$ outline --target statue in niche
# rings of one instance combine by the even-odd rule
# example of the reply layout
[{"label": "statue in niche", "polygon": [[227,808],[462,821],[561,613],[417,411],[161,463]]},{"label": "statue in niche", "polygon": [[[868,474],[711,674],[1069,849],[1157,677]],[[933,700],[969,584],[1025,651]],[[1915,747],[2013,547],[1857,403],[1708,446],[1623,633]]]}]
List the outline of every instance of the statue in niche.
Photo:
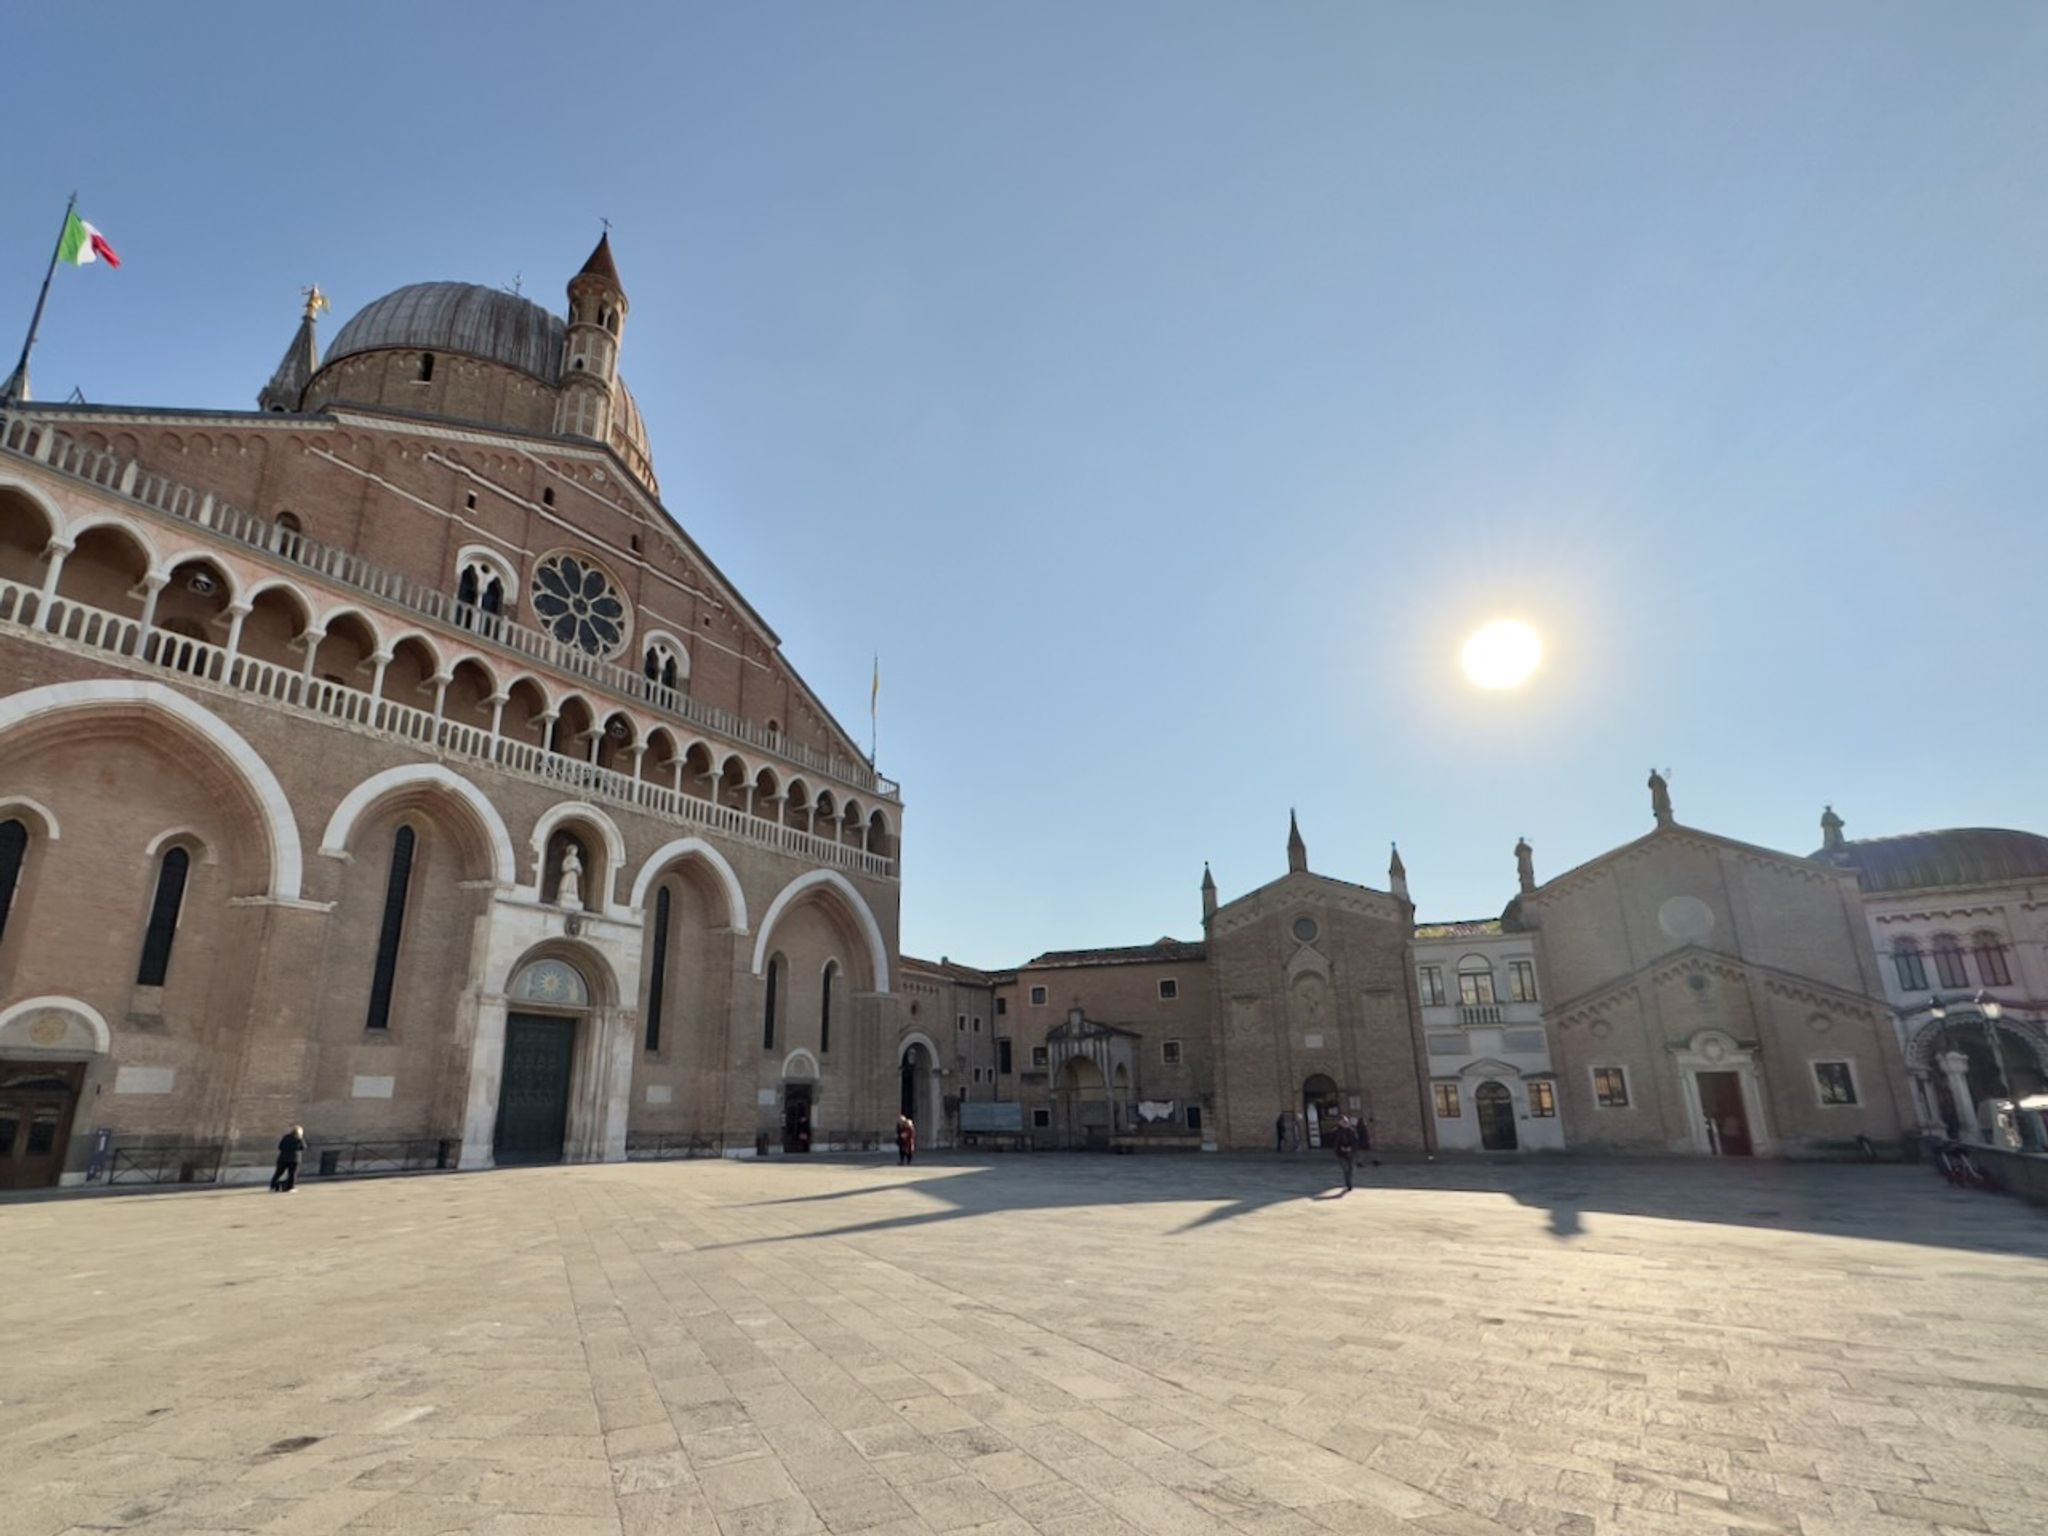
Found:
[{"label": "statue in niche", "polygon": [[580,888],[580,880],[583,868],[579,848],[572,839],[564,843],[558,888],[557,904],[567,909],[578,910],[583,906]]}]

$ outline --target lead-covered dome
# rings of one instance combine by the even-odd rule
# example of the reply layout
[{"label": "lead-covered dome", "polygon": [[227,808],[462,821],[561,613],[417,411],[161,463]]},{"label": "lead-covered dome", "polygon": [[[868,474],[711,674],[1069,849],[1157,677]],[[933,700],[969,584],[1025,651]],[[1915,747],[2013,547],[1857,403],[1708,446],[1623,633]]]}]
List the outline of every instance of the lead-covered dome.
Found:
[{"label": "lead-covered dome", "polygon": [[563,360],[565,325],[561,318],[522,296],[476,284],[443,281],[412,284],[389,293],[364,307],[342,327],[325,353],[323,367],[355,354],[386,349],[457,353],[504,364],[553,386],[559,380]]},{"label": "lead-covered dome", "polygon": [[1811,855],[1815,860],[1855,871],[1861,890],[1875,892],[1987,885],[2034,878],[2048,879],[2048,837],[2024,831],[1995,828],[1958,828],[1877,838],[1850,840]]}]

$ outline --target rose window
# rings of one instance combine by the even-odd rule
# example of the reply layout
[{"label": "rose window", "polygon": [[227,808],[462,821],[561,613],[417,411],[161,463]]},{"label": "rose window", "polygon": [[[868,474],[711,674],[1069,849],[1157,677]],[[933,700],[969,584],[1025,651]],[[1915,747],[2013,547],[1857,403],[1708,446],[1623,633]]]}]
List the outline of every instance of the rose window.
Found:
[{"label": "rose window", "polygon": [[534,572],[533,609],[542,628],[556,640],[597,656],[611,656],[625,643],[626,604],[607,574],[591,563],[572,554],[549,556]]}]

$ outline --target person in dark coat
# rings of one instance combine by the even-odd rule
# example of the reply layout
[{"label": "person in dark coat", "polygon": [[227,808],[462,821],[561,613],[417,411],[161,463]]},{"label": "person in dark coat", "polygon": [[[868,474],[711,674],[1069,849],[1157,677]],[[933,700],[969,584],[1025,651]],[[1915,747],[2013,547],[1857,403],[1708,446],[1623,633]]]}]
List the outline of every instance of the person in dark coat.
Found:
[{"label": "person in dark coat", "polygon": [[1276,1116],[1275,1128],[1276,1134],[1276,1152],[1282,1152],[1286,1150],[1289,1125],[1289,1117],[1287,1112],[1283,1111]]},{"label": "person in dark coat", "polygon": [[297,1174],[306,1146],[302,1125],[294,1125],[279,1141],[276,1167],[269,1187],[272,1192],[295,1192]]},{"label": "person in dark coat", "polygon": [[1356,1123],[1348,1116],[1340,1118],[1332,1142],[1336,1157],[1341,1168],[1346,1192],[1352,1191],[1354,1176],[1354,1159],[1360,1142]]},{"label": "person in dark coat", "polygon": [[899,1153],[899,1166],[913,1164],[916,1142],[916,1124],[906,1115],[899,1115],[896,1132],[896,1136]]}]

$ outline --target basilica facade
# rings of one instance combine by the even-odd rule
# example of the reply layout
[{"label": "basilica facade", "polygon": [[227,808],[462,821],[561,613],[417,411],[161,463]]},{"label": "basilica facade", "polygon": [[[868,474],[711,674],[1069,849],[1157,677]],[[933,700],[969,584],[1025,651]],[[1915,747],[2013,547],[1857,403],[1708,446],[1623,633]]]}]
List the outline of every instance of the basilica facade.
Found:
[{"label": "basilica facade", "polygon": [[895,994],[902,799],[782,656],[774,632],[663,505],[640,413],[619,371],[630,303],[606,239],[568,282],[565,315],[510,293],[459,283],[416,284],[368,304],[319,348],[317,294],[253,412],[7,403],[0,422],[0,1184],[256,1176],[281,1132],[297,1122],[336,1166],[481,1167],[503,1162],[874,1145],[894,1124],[906,1022]]}]

